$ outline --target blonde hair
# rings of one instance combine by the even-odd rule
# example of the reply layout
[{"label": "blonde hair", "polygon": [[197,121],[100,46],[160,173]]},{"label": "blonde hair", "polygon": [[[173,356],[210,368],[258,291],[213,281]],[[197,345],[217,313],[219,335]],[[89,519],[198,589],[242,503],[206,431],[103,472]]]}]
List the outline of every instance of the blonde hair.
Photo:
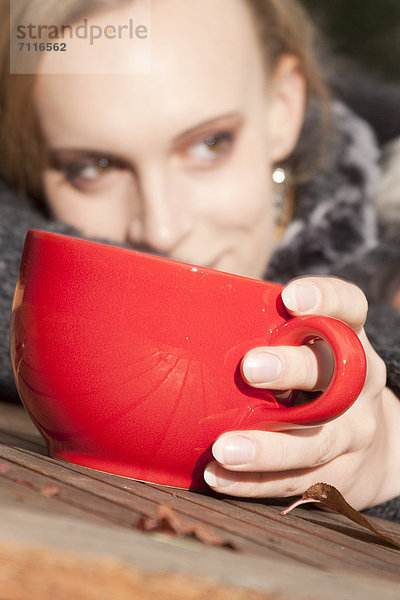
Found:
[{"label": "blonde hair", "polygon": [[0,176],[20,193],[26,194],[45,209],[45,203],[42,185],[42,169],[44,165],[45,145],[36,117],[32,99],[35,76],[28,74],[10,74],[10,24],[15,25],[23,19],[24,22],[45,20],[50,16],[53,23],[59,25],[76,22],[79,18],[92,12],[101,10],[127,0],[87,0],[83,3],[78,0],[13,0],[10,13],[10,0],[0,0]]},{"label": "blonde hair", "polygon": [[307,102],[303,126],[295,149],[282,166],[288,169],[293,183],[299,183],[308,180],[316,170],[324,159],[326,142],[331,127],[330,99],[327,85],[324,78],[321,66],[318,61],[316,48],[320,42],[317,32],[304,8],[295,0],[245,0],[253,17],[254,25],[258,34],[265,65],[268,70],[273,72],[282,56],[286,54],[294,54],[299,61],[299,66],[306,83]]},{"label": "blonde hair", "polygon": [[[9,0],[0,0],[0,176],[20,192],[45,206],[41,180],[44,163],[45,147],[35,115],[32,98],[34,75],[9,74],[9,18],[15,23],[31,14],[37,22],[41,14],[45,18],[50,15],[52,23],[59,26],[75,22],[82,17],[114,6],[126,0],[72,0],[12,0],[12,15],[9,14]],[[315,149],[322,144],[325,137],[328,109],[328,93],[315,54],[314,45],[315,33],[308,17],[296,0],[243,0],[249,8],[260,43],[260,47],[267,72],[273,72],[281,56],[288,53],[296,55],[306,82],[308,106],[302,131],[296,149],[286,162],[294,180],[299,181],[308,178],[315,162],[315,156],[322,154]]]}]

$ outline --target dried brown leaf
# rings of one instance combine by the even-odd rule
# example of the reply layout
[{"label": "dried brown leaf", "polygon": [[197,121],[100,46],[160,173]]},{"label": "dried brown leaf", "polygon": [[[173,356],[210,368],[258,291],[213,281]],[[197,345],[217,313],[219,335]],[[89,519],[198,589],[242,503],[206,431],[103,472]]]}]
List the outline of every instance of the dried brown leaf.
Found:
[{"label": "dried brown leaf", "polygon": [[23,486],[32,488],[34,487],[32,483],[30,481],[26,480],[19,480],[21,479],[17,480],[14,482],[20,485],[24,485]]},{"label": "dried brown leaf", "polygon": [[364,516],[350,505],[336,488],[326,483],[317,483],[306,490],[301,498],[292,504],[286,509],[281,512],[281,515],[286,515],[299,505],[310,503],[318,503],[325,508],[338,512],[357,524],[369,530],[380,538],[400,550],[400,542],[378,529]]},{"label": "dried brown leaf", "polygon": [[11,468],[7,463],[0,463],[0,475],[1,475],[5,474],[9,472]]},{"label": "dried brown leaf", "polygon": [[210,527],[203,525],[184,519],[175,513],[171,506],[165,504],[159,504],[157,510],[155,518],[145,517],[140,518],[136,526],[138,530],[146,532],[155,532],[185,538],[193,538],[207,545],[228,548],[236,550],[236,547],[230,542],[222,538]]},{"label": "dried brown leaf", "polygon": [[59,494],[61,490],[56,486],[54,486],[50,484],[46,485],[40,489],[40,494],[48,498],[51,498]]}]

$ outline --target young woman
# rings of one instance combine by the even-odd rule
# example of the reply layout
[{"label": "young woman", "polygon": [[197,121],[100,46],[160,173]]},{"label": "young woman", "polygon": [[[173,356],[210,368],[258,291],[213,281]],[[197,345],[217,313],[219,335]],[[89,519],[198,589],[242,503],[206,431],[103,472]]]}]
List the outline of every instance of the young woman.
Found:
[{"label": "young woman", "polygon": [[[115,46],[105,37],[96,41],[96,52],[74,52],[74,40],[69,40],[62,74],[55,75],[52,53],[41,54],[35,76],[8,75],[7,48],[3,48],[1,115],[1,176],[14,190],[23,191],[29,200],[4,189],[1,195],[0,265],[3,330],[8,317],[21,247],[26,230],[32,226],[82,235],[162,254],[167,257],[251,277],[290,281],[283,292],[284,303],[292,315],[316,313],[342,319],[358,333],[368,358],[368,373],[363,392],[349,411],[331,423],[310,429],[279,433],[262,431],[230,432],[214,442],[214,462],[206,467],[205,480],[214,490],[238,496],[271,497],[297,495],[319,480],[336,485],[353,505],[362,509],[390,501],[379,513],[400,518],[398,509],[400,492],[400,403],[393,390],[399,387],[398,351],[389,335],[399,314],[387,307],[375,317],[385,326],[372,327],[389,369],[388,387],[385,366],[364,332],[368,304],[362,291],[353,283],[331,276],[346,268],[354,269],[378,243],[373,194],[379,178],[379,153],[370,127],[339,102],[330,102],[312,50],[312,29],[298,5],[290,0],[156,0],[152,2],[151,71],[140,73],[131,69],[131,43]],[[280,394],[293,387],[308,392],[323,390],[329,382],[332,365],[325,343],[312,346],[255,349],[244,358],[243,374],[250,385],[274,389]],[[92,1],[82,16],[79,0],[61,3],[49,0],[43,10],[43,0],[14,0],[16,24],[25,10],[46,12],[59,24],[78,23],[82,17],[104,29],[138,17],[139,0]],[[104,57],[127,74],[93,74]],[[10,386],[9,371],[3,367],[3,388]],[[80,75],[83,60],[88,75]]]}]

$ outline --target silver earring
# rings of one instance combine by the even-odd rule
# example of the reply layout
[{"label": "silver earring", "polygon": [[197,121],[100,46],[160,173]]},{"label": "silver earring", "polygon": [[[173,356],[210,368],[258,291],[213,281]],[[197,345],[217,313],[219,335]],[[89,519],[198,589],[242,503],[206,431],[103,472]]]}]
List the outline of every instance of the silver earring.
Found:
[{"label": "silver earring", "polygon": [[275,220],[278,225],[282,223],[283,217],[287,183],[287,176],[285,170],[280,167],[276,167],[272,174],[273,184],[274,182],[272,200],[273,209]]}]

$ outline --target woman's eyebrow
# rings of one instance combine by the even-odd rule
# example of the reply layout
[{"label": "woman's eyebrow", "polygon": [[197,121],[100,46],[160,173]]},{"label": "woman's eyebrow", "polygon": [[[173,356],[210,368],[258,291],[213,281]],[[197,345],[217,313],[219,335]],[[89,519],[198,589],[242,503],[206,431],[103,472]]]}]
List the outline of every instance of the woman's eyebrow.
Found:
[{"label": "woman's eyebrow", "polygon": [[227,113],[202,122],[186,130],[174,138],[173,143],[175,145],[179,145],[186,140],[202,134],[209,134],[211,129],[215,128],[220,130],[226,127],[239,126],[241,125],[244,119],[242,113],[238,112],[233,112],[231,113]]},{"label": "woman's eyebrow", "polygon": [[[88,148],[50,148],[47,149],[48,162],[54,168],[60,168],[64,163],[72,160],[87,159],[97,159],[106,158],[116,166],[123,168],[133,168],[129,160],[112,152],[95,150]],[[240,112],[229,112],[204,121],[186,130],[175,137],[172,142],[172,147],[178,147],[196,137],[212,134],[213,130],[221,130],[231,127],[240,127],[244,120],[244,115]]]},{"label": "woman's eyebrow", "polygon": [[120,156],[114,154],[106,151],[102,152],[97,150],[70,148],[49,148],[47,152],[49,164],[54,168],[63,166],[63,163],[73,160],[80,160],[89,159],[100,160],[104,158],[110,161],[115,166],[130,168],[129,161]]}]

